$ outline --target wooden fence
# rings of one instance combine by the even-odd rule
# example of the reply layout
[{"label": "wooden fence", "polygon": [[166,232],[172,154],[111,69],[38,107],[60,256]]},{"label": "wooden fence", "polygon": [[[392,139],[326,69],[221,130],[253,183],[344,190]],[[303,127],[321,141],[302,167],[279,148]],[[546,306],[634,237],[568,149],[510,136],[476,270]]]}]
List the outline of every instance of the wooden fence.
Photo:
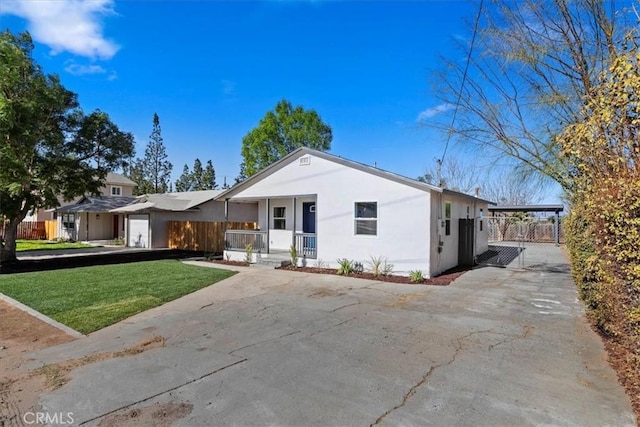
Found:
[{"label": "wooden fence", "polygon": [[[222,253],[224,249],[225,229],[225,222],[219,222],[179,221],[167,221],[168,248],[176,249],[198,251],[213,253]],[[228,229],[245,230],[253,230],[257,228],[257,223],[246,222],[227,222]]]},{"label": "wooden fence", "polygon": [[47,220],[43,222],[45,223],[46,240],[52,240],[58,237],[58,224],[57,220]]},{"label": "wooden fence", "polygon": [[[16,239],[34,240],[43,240],[47,238],[44,221],[24,221],[26,222],[21,222],[18,226],[17,234]],[[0,236],[4,237],[5,231],[6,223],[2,223],[0,226]]]}]

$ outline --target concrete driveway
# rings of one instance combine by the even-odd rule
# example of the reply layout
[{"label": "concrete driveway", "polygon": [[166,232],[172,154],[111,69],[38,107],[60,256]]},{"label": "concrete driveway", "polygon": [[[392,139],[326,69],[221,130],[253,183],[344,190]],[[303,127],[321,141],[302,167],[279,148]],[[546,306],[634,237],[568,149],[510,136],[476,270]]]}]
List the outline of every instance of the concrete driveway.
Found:
[{"label": "concrete driveway", "polygon": [[90,364],[72,371],[72,380],[60,390],[40,396],[43,409],[49,412],[73,412],[76,424],[94,425],[121,412],[171,402],[191,404],[192,408],[175,425],[449,425],[561,425],[570,426],[635,425],[630,405],[607,362],[602,343],[586,322],[561,250],[548,244],[546,261],[529,270],[483,268],[467,273],[448,287],[409,286],[337,277],[250,268],[218,284],[68,344],[35,353],[33,366],[102,351],[116,351],[158,334],[167,339],[166,345],[137,355]]}]

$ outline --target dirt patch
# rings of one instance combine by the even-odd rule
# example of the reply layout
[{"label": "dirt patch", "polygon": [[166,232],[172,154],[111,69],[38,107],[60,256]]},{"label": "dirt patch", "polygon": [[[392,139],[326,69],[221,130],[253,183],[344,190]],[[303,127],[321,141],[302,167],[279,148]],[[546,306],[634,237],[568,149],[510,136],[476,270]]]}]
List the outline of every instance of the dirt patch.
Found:
[{"label": "dirt patch", "polygon": [[132,356],[157,347],[164,346],[164,337],[154,337],[138,344],[120,351],[100,353],[45,366],[31,371],[23,369],[24,365],[31,361],[27,354],[52,346],[72,341],[76,339],[54,327],[3,301],[0,301],[0,369],[0,426],[19,426],[24,424],[23,415],[27,412],[33,412],[37,409],[38,399],[41,393],[58,388],[68,382],[70,372],[77,367],[113,358]]},{"label": "dirt patch", "polygon": [[31,360],[26,355],[30,353],[47,347],[72,341],[75,339],[62,331],[37,319],[25,312],[12,306],[4,301],[0,301],[0,354],[0,425],[6,425],[10,426],[23,424],[22,414],[34,410],[40,393],[45,389],[44,378],[39,376],[33,376],[26,372],[20,372],[22,366]]},{"label": "dirt patch", "polygon": [[31,375],[42,375],[45,379],[45,385],[48,390],[54,390],[61,387],[69,381],[69,373],[79,367],[89,364],[111,359],[136,355],[151,349],[165,346],[165,338],[160,336],[155,336],[151,338],[133,346],[117,352],[105,352],[88,355],[81,358],[71,359],[53,364],[47,365],[32,371]]},{"label": "dirt patch", "polygon": [[169,402],[171,403],[161,404],[157,403],[153,405],[126,410],[116,412],[105,417],[98,425],[101,427],[117,427],[122,425],[139,427],[143,426],[166,427],[170,426],[176,421],[183,418],[192,411],[193,405],[185,403],[181,403]]},{"label": "dirt patch", "polygon": [[317,298],[333,296],[341,296],[346,294],[346,293],[338,290],[327,288],[315,288],[309,295],[310,298]]},{"label": "dirt patch", "polygon": [[[456,268],[447,271],[439,276],[430,279],[426,279],[417,283],[411,282],[410,278],[405,276],[391,275],[385,275],[375,276],[374,274],[365,272],[361,273],[354,273],[347,276],[348,277],[387,282],[407,284],[418,285],[446,286],[469,270],[468,268]],[[307,267],[297,267],[288,266],[276,268],[276,269],[319,274],[337,275],[337,270],[329,268]]]},{"label": "dirt patch", "polygon": [[210,262],[220,264],[235,266],[240,266],[247,267],[249,266],[246,262],[242,261],[222,260],[212,260],[208,262]]}]

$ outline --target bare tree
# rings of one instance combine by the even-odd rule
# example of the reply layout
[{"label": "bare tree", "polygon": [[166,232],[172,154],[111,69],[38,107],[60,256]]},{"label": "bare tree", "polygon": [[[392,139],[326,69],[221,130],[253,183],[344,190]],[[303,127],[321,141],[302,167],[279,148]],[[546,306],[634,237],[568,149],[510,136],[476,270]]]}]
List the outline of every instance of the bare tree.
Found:
[{"label": "bare tree", "polygon": [[432,185],[439,186],[464,193],[472,194],[479,185],[481,173],[478,169],[460,160],[456,157],[447,157],[441,165],[437,159],[434,165],[425,169],[425,173],[421,176],[417,178],[418,180]]},{"label": "bare tree", "polygon": [[577,121],[585,96],[592,91],[597,82],[597,75],[615,56],[627,27],[635,24],[629,10],[616,10],[614,1],[590,0],[524,0],[519,2],[496,0],[484,6],[478,20],[479,28],[474,46],[460,44],[469,58],[469,67],[457,60],[448,60],[444,69],[437,73],[438,93],[444,103],[458,105],[457,119],[452,130],[463,144],[481,147],[498,156],[506,155],[519,160],[529,169],[557,181],[565,189],[570,187],[567,162],[559,154],[560,148],[555,138],[565,125]]}]

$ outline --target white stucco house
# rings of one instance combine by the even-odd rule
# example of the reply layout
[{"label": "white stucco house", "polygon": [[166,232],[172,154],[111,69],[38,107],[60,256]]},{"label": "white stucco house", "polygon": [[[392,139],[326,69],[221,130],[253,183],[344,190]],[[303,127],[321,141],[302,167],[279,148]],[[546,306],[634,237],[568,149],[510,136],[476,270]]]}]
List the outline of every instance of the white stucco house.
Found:
[{"label": "white stucco house", "polygon": [[286,254],[292,245],[296,246],[301,263],[312,266],[318,264],[336,267],[338,259],[345,258],[365,264],[373,257],[386,257],[394,267],[394,274],[408,274],[413,270],[420,270],[426,276],[432,277],[459,265],[471,265],[477,255],[488,250],[488,234],[482,217],[487,213],[490,202],[475,197],[441,188],[330,154],[306,148],[300,148],[253,176],[218,195],[215,199],[226,203],[227,221],[237,221],[229,207],[232,202],[256,205],[257,218],[252,219],[260,225],[257,231],[227,230],[225,256],[236,260],[244,260],[246,244],[251,243],[256,258],[267,258],[273,254]]},{"label": "white stucco house", "polygon": [[[137,197],[132,203],[112,210],[112,215],[125,215],[125,244],[130,247],[149,248],[166,248],[168,243],[167,226],[168,221],[194,221],[221,222],[225,220],[225,203],[220,201],[215,201],[216,196],[222,193],[222,190],[203,190],[199,191],[180,192],[159,194],[150,194]],[[238,222],[254,222],[257,214],[258,205],[229,203],[227,207],[229,215],[233,216]]]}]

